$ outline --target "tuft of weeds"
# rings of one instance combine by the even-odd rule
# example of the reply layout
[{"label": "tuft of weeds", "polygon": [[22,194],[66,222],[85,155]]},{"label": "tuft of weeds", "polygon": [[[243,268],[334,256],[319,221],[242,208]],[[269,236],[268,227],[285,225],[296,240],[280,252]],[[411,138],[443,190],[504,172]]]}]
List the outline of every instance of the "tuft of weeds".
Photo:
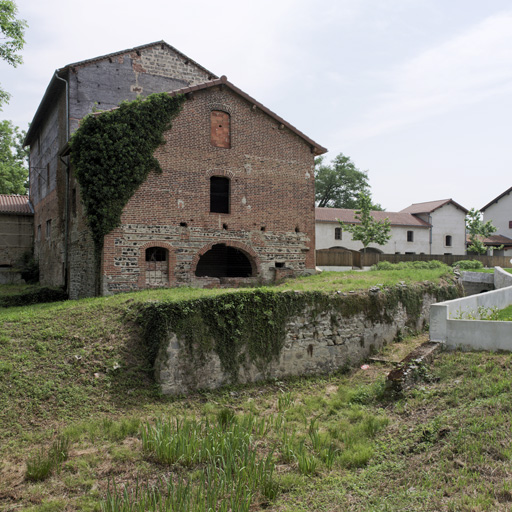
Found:
[{"label": "tuft of weeds", "polygon": [[59,471],[62,463],[68,458],[70,442],[68,437],[58,437],[53,443],[48,451],[47,451],[42,448],[35,454],[27,460],[26,467],[25,478],[30,481],[42,481],[46,479],[52,474],[54,470]]}]

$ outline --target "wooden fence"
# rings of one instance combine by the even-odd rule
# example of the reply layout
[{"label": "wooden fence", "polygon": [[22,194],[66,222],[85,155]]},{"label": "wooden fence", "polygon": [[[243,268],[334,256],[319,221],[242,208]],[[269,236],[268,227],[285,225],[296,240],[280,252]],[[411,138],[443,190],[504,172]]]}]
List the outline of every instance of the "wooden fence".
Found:
[{"label": "wooden fence", "polygon": [[390,254],[368,253],[364,255],[360,252],[337,249],[323,249],[316,251],[316,262],[317,266],[339,266],[359,268],[376,264],[380,261],[388,261],[392,263],[396,263],[404,261],[423,261],[438,260],[443,262],[450,266],[454,263],[461,260],[478,260],[482,262],[484,266],[489,267],[499,266],[505,268],[512,268],[512,265],[510,256],[494,256],[460,255],[429,255],[417,254],[413,255],[407,254]]}]

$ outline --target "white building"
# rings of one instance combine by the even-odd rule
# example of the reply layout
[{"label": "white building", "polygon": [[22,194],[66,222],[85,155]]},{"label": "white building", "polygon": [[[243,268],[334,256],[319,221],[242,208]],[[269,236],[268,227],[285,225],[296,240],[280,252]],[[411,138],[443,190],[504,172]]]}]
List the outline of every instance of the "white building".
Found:
[{"label": "white building", "polygon": [[[370,244],[369,249],[374,252],[389,254],[448,254],[461,255],[465,254],[465,217],[467,210],[452,200],[444,200],[413,204],[400,212],[387,212],[375,211],[371,212],[372,217],[379,221],[388,218],[391,224],[391,238],[389,242],[382,246],[375,244]],[[343,229],[338,221],[348,224],[355,223],[355,210],[347,209],[323,208],[316,208],[316,249],[341,248],[358,251],[362,250],[362,242],[354,241],[350,233]]]},{"label": "white building", "polygon": [[483,213],[483,218],[484,222],[491,221],[493,225],[497,228],[497,234],[492,236],[485,241],[486,245],[504,245],[503,251],[494,251],[494,255],[499,255],[512,256],[512,187],[511,187],[495,198],[479,210]]}]

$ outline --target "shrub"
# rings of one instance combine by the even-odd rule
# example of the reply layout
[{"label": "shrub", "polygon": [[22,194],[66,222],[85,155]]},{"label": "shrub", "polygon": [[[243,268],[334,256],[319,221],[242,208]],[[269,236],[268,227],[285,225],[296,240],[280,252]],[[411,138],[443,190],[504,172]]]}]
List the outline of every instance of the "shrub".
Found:
[{"label": "shrub", "polygon": [[438,260],[432,260],[428,261],[415,261],[405,262],[393,263],[386,261],[382,261],[371,267],[371,270],[385,270],[383,271],[392,270],[419,269],[434,269],[441,268],[446,265]]},{"label": "shrub", "polygon": [[54,288],[44,287],[14,295],[8,295],[0,298],[0,307],[8,307],[25,306],[34,304],[60,301],[67,300],[68,297],[66,292],[59,288]]},{"label": "shrub", "polygon": [[483,265],[484,266],[482,262],[478,260],[463,260],[456,262],[452,265],[454,267],[458,267],[463,270],[478,269],[483,268]]}]

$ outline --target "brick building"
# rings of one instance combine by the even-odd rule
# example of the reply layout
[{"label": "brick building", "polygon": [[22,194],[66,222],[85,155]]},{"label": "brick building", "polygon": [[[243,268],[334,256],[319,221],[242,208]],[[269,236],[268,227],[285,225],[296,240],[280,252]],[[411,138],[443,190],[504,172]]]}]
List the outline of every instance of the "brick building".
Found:
[{"label": "brick building", "polygon": [[93,247],[80,202],[80,191],[69,165],[69,158],[62,150],[79,121],[97,105],[101,109],[113,108],[123,100],[162,91],[185,94],[187,101],[165,137],[166,143],[155,152],[163,170],[162,174],[151,174],[125,207],[121,226],[106,236],[102,258],[101,289],[104,294],[156,286],[228,284],[243,279],[271,280],[282,274],[310,272],[315,268],[314,241],[314,156],[327,151],[226,80],[220,79],[164,42],[159,42],[66,66],[55,73],[27,135],[26,143],[30,145],[30,193],[34,208],[35,254],[40,261],[41,283],[66,286],[72,298],[94,295]]}]

